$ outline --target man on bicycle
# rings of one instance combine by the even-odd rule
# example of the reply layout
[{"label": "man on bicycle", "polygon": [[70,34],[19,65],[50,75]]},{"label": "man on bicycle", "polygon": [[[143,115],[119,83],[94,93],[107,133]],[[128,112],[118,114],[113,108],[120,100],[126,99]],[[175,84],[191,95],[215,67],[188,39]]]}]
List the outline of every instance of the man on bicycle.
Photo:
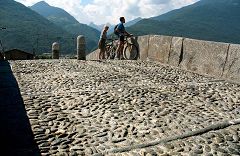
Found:
[{"label": "man on bicycle", "polygon": [[120,17],[120,22],[117,27],[116,30],[118,33],[119,42],[116,52],[117,50],[117,59],[121,59],[122,61],[123,57],[123,53],[124,43],[124,39],[125,35],[130,36],[132,35],[130,34],[126,31],[124,26],[125,20],[125,18],[124,17]]}]

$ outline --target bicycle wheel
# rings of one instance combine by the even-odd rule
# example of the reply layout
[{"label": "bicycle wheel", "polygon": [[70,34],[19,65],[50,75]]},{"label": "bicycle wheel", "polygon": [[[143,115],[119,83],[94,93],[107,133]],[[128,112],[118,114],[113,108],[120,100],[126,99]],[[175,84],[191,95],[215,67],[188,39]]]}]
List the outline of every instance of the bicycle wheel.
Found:
[{"label": "bicycle wheel", "polygon": [[113,46],[110,51],[110,59],[114,59],[115,57],[115,52],[116,50]]},{"label": "bicycle wheel", "polygon": [[128,43],[126,47],[124,49],[124,54],[123,54],[125,59],[128,60],[136,60],[138,56],[138,49],[136,45],[129,43]]},{"label": "bicycle wheel", "polygon": [[106,45],[105,54],[105,58],[108,59],[110,58],[111,45]]},{"label": "bicycle wheel", "polygon": [[115,55],[115,48],[111,45],[107,45],[106,48],[106,59],[114,59]]}]

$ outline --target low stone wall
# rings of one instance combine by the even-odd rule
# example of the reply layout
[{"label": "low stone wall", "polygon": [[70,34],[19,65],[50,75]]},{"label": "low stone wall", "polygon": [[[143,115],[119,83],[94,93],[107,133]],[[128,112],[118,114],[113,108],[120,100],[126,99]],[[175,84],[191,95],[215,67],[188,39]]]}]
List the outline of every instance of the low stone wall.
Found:
[{"label": "low stone wall", "polygon": [[183,38],[179,37],[173,37],[172,39],[171,46],[169,54],[168,63],[169,64],[173,66],[178,66],[180,62],[180,58],[182,53],[180,52],[182,52]]},{"label": "low stone wall", "polygon": [[148,57],[149,42],[150,35],[145,35],[147,36],[140,36],[136,38],[136,39],[138,43],[140,54],[139,58],[142,60],[146,60]]},{"label": "low stone wall", "polygon": [[164,64],[168,62],[168,59],[170,51],[171,45],[172,37],[168,36],[164,36],[154,35],[155,36],[150,36],[149,41],[148,58],[151,60],[160,61],[158,62],[164,63]]},{"label": "low stone wall", "polygon": [[96,50],[90,53],[86,56],[86,60],[98,60],[99,49]]},{"label": "low stone wall", "polygon": [[[192,71],[196,72],[200,74],[209,75],[214,77],[227,79],[235,81],[240,81],[240,45],[234,44],[225,43],[209,41],[205,41],[193,39],[178,37],[167,36],[157,35],[146,35],[144,36],[140,36],[135,38],[140,52],[139,57],[140,60],[151,60],[156,61],[173,66]],[[98,60],[98,49],[87,56],[87,60]]]},{"label": "low stone wall", "polygon": [[228,51],[228,55],[225,66],[224,67],[223,78],[232,79],[230,80],[240,81],[240,45],[232,44],[230,44]]},{"label": "low stone wall", "polygon": [[226,61],[229,44],[205,41],[201,41],[192,39],[184,39],[183,44],[183,57],[181,62],[180,65],[181,68],[189,70],[194,71],[201,74],[206,74],[218,77],[221,77],[223,73],[224,68]]}]

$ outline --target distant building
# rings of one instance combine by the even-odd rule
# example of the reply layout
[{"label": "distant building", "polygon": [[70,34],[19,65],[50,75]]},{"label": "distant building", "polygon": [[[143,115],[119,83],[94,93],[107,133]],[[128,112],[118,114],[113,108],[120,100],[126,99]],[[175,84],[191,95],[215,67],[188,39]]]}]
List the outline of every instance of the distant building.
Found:
[{"label": "distant building", "polygon": [[34,57],[34,55],[30,53],[17,49],[13,49],[5,52],[4,53],[5,60],[32,60]]}]

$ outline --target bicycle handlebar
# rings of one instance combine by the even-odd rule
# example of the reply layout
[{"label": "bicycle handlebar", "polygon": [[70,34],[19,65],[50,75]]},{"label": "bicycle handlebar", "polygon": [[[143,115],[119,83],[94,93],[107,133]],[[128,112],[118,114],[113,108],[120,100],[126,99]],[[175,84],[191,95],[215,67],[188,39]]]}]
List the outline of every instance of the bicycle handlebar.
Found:
[{"label": "bicycle handlebar", "polygon": [[[108,41],[112,42],[118,40],[118,38],[107,38],[107,42]],[[135,37],[133,34],[129,34],[131,35],[127,35],[123,36],[126,38],[124,39]]]}]

